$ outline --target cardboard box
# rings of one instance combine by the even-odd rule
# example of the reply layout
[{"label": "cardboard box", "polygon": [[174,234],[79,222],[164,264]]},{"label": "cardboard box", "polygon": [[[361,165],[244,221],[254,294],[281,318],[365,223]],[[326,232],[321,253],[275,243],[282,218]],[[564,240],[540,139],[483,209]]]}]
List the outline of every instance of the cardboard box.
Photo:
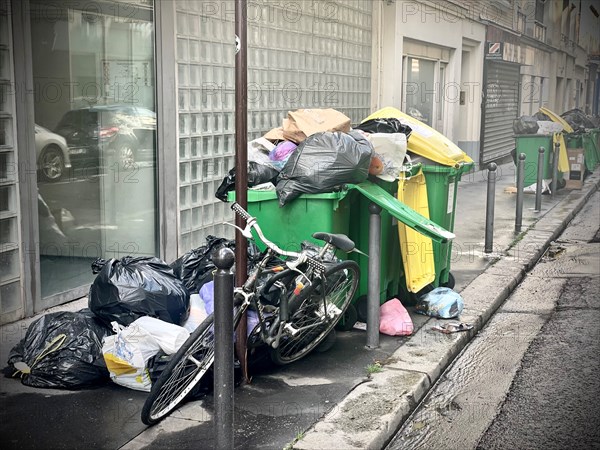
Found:
[{"label": "cardboard box", "polygon": [[582,189],[585,171],[584,148],[573,148],[571,149],[567,149],[567,153],[569,162],[569,171],[566,183],[566,189]]}]

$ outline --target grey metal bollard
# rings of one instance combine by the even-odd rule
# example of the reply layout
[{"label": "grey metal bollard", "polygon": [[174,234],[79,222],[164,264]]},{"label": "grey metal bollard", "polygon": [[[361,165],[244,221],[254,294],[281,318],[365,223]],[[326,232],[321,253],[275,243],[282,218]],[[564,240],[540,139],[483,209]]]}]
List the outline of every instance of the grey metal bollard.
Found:
[{"label": "grey metal bollard", "polygon": [[536,190],[535,208],[535,212],[541,212],[542,200],[542,194],[543,186],[542,186],[544,167],[544,159],[545,147],[539,147],[537,171]]},{"label": "grey metal bollard", "polygon": [[215,438],[215,448],[219,450],[228,450],[234,448],[234,353],[233,304],[234,276],[231,270],[235,260],[234,252],[228,248],[221,248],[216,254],[213,259],[217,269],[214,278],[214,330],[215,338],[214,381],[214,402],[215,418],[214,422]]},{"label": "grey metal bollard", "polygon": [[554,150],[552,160],[552,171],[551,194],[552,199],[555,197],[558,184],[558,166],[560,147],[560,145],[557,141],[554,146]]},{"label": "grey metal bollard", "polygon": [[524,153],[521,153],[518,158],[517,171],[517,191],[516,208],[515,231],[517,233],[521,232],[522,226],[523,206],[524,194],[523,196],[524,182],[524,172],[526,156]]},{"label": "grey metal bollard", "polygon": [[367,340],[366,347],[369,349],[375,349],[379,347],[380,303],[380,281],[381,247],[381,218],[380,214],[383,209],[374,203],[371,203],[368,208],[370,213],[369,228],[369,251],[368,274],[367,316]]},{"label": "grey metal bollard", "polygon": [[493,240],[494,220],[495,198],[496,174],[497,167],[496,163],[491,163],[488,167],[487,199],[486,210],[485,246],[484,253],[491,253],[493,249]]}]

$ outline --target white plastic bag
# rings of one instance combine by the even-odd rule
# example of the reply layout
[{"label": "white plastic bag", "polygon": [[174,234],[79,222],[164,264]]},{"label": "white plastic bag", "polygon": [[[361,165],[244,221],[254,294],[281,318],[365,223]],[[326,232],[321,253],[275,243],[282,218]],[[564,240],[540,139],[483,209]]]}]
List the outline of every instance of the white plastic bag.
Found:
[{"label": "white plastic bag", "polygon": [[370,173],[386,181],[393,181],[399,178],[407,151],[407,142],[406,135],[402,133],[376,133],[370,134],[366,133],[366,138],[372,145],[374,150],[371,164]]},{"label": "white plastic bag", "polygon": [[126,328],[112,321],[113,329],[116,333],[103,339],[102,353],[113,382],[132,389],[149,392],[151,388],[151,379],[146,367],[148,360],[157,354],[161,349],[157,341],[143,328],[134,322]]},{"label": "white plastic bag", "polygon": [[157,342],[164,353],[168,355],[174,354],[180,348],[190,335],[189,331],[183,327],[173,324],[151,317],[146,316],[135,320],[132,324],[136,324],[150,334]]},{"label": "white plastic bag", "polygon": [[204,302],[199,294],[192,294],[190,297],[190,313],[188,317],[182,326],[191,333],[205,320],[208,315],[205,308]]}]

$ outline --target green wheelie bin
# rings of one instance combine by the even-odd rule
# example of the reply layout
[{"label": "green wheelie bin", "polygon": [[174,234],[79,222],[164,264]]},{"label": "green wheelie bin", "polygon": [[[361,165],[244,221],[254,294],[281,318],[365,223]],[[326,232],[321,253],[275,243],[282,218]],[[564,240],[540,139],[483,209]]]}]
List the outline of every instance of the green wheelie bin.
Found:
[{"label": "green wheelie bin", "polygon": [[597,147],[595,141],[595,136],[589,132],[584,132],[582,133],[571,133],[566,135],[565,139],[568,149],[573,149],[580,148],[584,150],[584,160],[587,171],[593,172],[599,161],[598,156]]},{"label": "green wheelie bin", "polygon": [[[422,170],[425,175],[429,207],[429,216],[432,221],[452,233],[454,229],[458,185],[463,175],[471,170],[475,163],[467,163],[456,167],[437,165],[423,165]],[[441,243],[433,241],[433,251],[436,277],[433,283],[433,287],[445,286],[453,289],[456,281],[451,273],[452,241]]]},{"label": "green wheelie bin", "polygon": [[[522,153],[526,154],[524,180],[524,185],[529,186],[537,182],[537,171],[539,148],[543,147],[545,150],[543,157],[543,179],[552,179],[552,168],[554,147],[552,135],[540,135],[534,134],[530,135],[515,135],[516,147],[516,153],[514,161],[517,165],[517,155]],[[563,179],[563,175],[559,170],[558,177],[559,181]]]}]

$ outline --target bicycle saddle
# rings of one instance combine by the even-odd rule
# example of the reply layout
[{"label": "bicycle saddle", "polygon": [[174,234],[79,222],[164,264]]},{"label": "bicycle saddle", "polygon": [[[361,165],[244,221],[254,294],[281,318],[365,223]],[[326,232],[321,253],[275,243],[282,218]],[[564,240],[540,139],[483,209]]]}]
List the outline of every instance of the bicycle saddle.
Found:
[{"label": "bicycle saddle", "polygon": [[345,252],[351,252],[355,247],[355,243],[349,238],[345,235],[341,234],[333,234],[322,232],[318,232],[313,234],[313,238],[324,241],[328,243],[333,245],[339,249]]}]

